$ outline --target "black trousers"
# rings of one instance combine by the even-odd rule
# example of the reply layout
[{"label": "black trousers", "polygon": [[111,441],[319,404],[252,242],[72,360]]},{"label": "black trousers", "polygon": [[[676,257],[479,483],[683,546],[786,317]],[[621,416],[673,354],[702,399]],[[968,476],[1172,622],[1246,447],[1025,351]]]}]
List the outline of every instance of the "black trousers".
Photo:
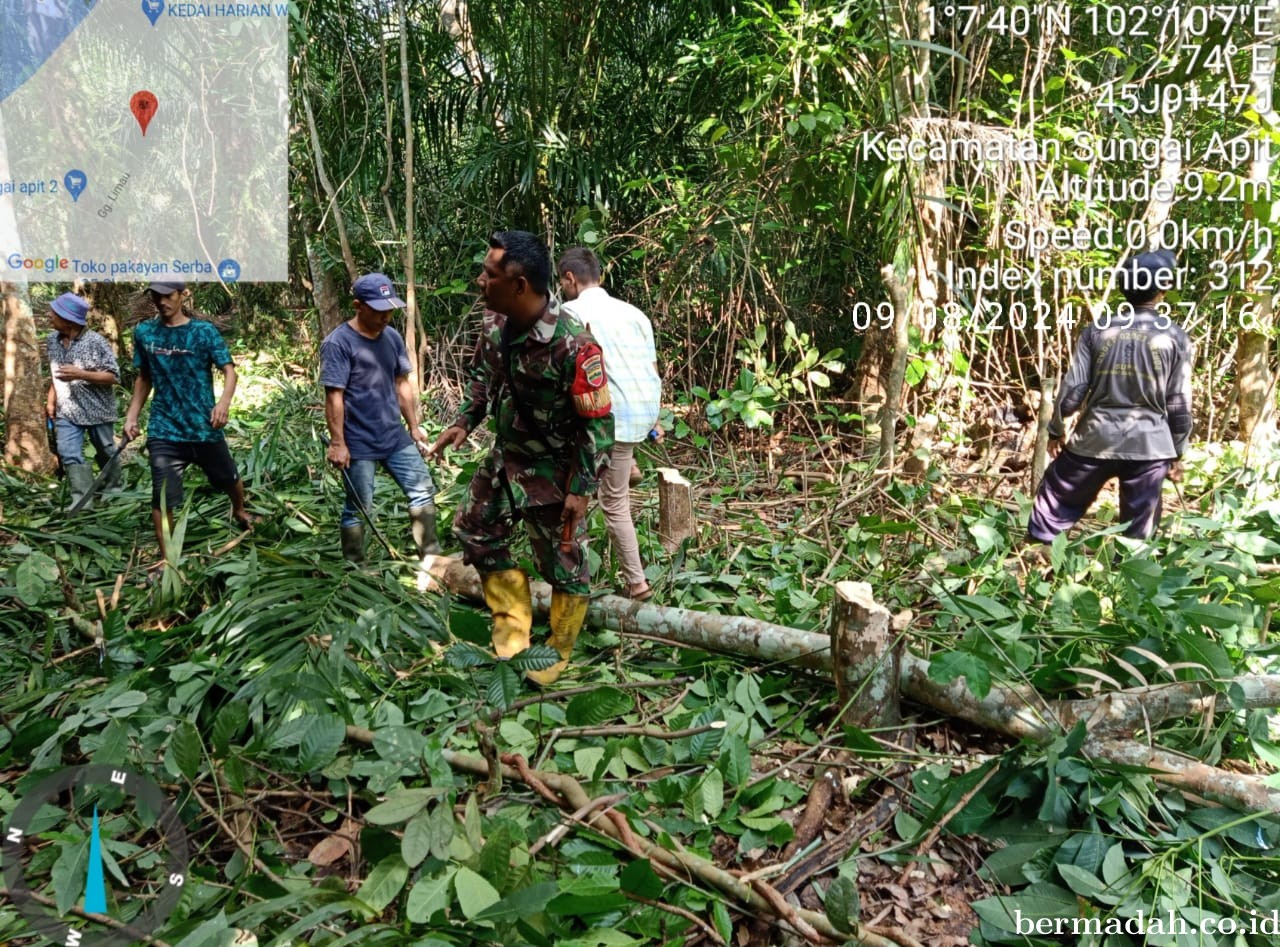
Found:
[{"label": "black trousers", "polygon": [[1162,510],[1162,485],[1173,463],[1172,459],[1150,460],[1129,460],[1089,458],[1063,450],[1047,470],[1036,495],[1028,527],[1029,539],[1049,543],[1057,534],[1068,529],[1084,516],[1107,480],[1113,477],[1119,478],[1120,520],[1130,522],[1124,535],[1141,539],[1150,538],[1158,526]]}]

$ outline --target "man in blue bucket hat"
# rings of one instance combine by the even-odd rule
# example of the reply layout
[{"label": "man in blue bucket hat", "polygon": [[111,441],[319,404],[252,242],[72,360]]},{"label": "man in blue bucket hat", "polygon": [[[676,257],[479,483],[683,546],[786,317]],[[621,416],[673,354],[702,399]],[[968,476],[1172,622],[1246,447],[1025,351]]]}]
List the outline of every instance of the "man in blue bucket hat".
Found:
[{"label": "man in blue bucket hat", "polygon": [[[73,293],[64,293],[50,304],[50,317],[54,331],[48,336],[47,349],[51,378],[45,406],[46,416],[54,425],[57,448],[70,488],[70,508],[75,506],[93,488],[94,474],[84,455],[85,435],[93,442],[100,467],[105,467],[118,450],[114,437],[114,426],[118,415],[114,387],[120,380],[117,358],[106,338],[86,327],[90,306],[87,300]],[[108,489],[118,486],[118,467],[116,475],[104,486]]]}]

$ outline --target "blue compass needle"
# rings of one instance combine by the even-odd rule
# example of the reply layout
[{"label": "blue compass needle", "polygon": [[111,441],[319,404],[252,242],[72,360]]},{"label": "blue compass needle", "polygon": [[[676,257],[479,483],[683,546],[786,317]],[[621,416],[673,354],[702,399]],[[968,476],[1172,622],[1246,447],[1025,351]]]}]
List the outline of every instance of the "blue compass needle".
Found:
[{"label": "blue compass needle", "polygon": [[97,805],[95,805],[93,816],[88,869],[84,902],[85,913],[106,914],[107,908],[105,884]]}]

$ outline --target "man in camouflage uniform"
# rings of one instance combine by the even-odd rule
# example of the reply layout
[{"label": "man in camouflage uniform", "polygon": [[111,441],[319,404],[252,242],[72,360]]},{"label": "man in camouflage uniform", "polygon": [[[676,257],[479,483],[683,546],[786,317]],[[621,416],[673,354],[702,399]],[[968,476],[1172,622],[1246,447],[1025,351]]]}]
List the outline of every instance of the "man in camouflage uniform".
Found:
[{"label": "man in camouflage uniform", "polygon": [[460,446],[487,415],[493,416],[497,443],[471,481],[468,500],[453,524],[467,563],[477,567],[494,621],[492,641],[499,658],[509,658],[529,647],[533,608],[528,577],[516,565],[509,549],[515,519],[525,519],[540,573],[553,585],[549,643],[563,659],[546,670],[528,672],[539,685],[553,683],[566,668],[586,612],[590,579],[586,548],[585,512],[605,468],[613,442],[613,416],[601,349],[588,332],[549,297],[551,262],[547,250],[533,235],[522,231],[495,232],[478,281],[485,308],[481,335],[472,356],[468,396],[453,424],[440,435],[430,452]]}]

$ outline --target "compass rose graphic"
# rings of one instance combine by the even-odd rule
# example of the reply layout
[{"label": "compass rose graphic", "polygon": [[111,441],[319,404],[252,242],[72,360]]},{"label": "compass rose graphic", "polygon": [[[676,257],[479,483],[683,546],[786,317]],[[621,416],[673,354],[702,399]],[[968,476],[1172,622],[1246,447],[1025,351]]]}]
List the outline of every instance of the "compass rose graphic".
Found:
[{"label": "compass rose graphic", "polygon": [[36,932],[61,947],[124,947],[147,939],[162,926],[179,902],[187,878],[188,846],[184,828],[164,791],[152,780],[112,765],[86,765],[64,769],[50,775],[20,801],[4,830],[0,860],[8,896]]}]

